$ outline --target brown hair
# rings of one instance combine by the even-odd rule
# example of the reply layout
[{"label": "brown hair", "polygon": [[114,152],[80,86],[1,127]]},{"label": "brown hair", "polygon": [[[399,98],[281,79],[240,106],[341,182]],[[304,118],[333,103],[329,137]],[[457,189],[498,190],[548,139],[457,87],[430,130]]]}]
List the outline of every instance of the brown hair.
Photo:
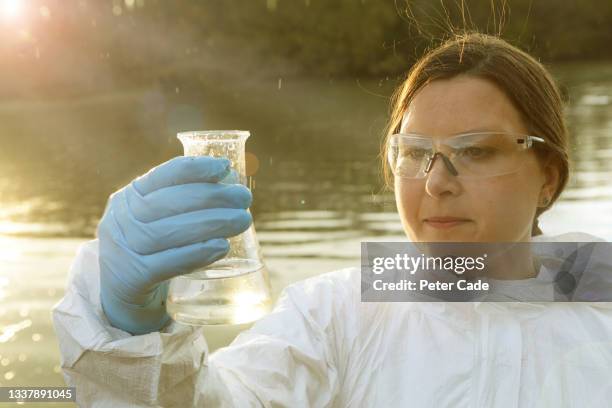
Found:
[{"label": "brown hair", "polygon": [[386,148],[389,136],[400,131],[403,114],[418,91],[433,80],[450,78],[459,75],[465,75],[487,79],[496,84],[510,99],[519,112],[530,134],[546,139],[546,147],[534,149],[541,162],[552,159],[559,170],[560,178],[557,188],[547,206],[538,208],[533,222],[532,236],[541,234],[538,224],[538,217],[554,203],[564,189],[569,176],[568,138],[561,95],[555,81],[545,67],[525,52],[511,45],[498,37],[479,33],[464,33],[453,37],[427,53],[412,67],[403,83],[396,89],[391,99],[391,115],[385,131],[386,135],[381,148],[381,157],[386,187],[393,188],[393,177],[386,159]]}]

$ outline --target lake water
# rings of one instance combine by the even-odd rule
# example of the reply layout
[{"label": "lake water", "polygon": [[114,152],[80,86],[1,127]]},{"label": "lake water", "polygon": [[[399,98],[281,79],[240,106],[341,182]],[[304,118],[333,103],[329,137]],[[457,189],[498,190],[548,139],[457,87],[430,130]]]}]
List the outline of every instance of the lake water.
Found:
[{"label": "lake water", "polygon": [[[69,266],[79,244],[92,238],[109,194],[149,168],[183,152],[174,135],[178,130],[228,128],[249,129],[253,134],[246,148],[259,160],[259,168],[253,180],[255,226],[271,276],[275,295],[290,282],[358,263],[361,240],[402,239],[403,235],[391,193],[382,191],[377,155],[392,81],[322,80],[227,81],[222,88],[202,77],[198,87],[155,87],[101,95],[56,99],[0,102],[0,330],[0,385],[61,385],[59,355],[50,317],[50,307],[61,298]],[[612,64],[563,65],[555,69],[570,100],[568,114],[572,138],[573,171],[571,180],[560,201],[540,219],[542,228],[548,235],[580,230],[612,241]],[[227,343],[239,329],[217,328],[207,331],[212,349]]]}]

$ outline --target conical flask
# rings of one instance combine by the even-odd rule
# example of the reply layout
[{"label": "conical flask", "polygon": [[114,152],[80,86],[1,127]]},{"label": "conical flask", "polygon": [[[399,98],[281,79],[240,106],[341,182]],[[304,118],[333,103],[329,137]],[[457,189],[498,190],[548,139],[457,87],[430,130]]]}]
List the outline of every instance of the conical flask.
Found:
[{"label": "conical flask", "polygon": [[[269,312],[272,303],[268,272],[263,260],[253,224],[245,232],[229,239],[230,249],[226,257],[191,273],[174,278],[170,282],[167,303],[167,311],[174,320],[185,324],[196,325],[239,324],[253,322]],[[212,130],[207,131],[181,132],[177,136],[184,146],[184,156],[203,156],[224,157],[230,160],[232,173],[220,182],[246,183],[245,143],[250,134],[248,131],[229,130]]]}]

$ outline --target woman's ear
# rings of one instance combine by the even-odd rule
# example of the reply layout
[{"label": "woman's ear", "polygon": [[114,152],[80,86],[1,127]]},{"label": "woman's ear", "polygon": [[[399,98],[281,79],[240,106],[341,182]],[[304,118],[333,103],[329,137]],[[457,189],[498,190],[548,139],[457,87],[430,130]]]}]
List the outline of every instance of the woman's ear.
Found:
[{"label": "woman's ear", "polygon": [[560,181],[560,174],[559,167],[556,161],[552,158],[548,158],[545,163],[543,168],[544,180],[540,192],[539,202],[538,206],[543,207],[547,207],[551,203],[554,196],[558,189]]}]

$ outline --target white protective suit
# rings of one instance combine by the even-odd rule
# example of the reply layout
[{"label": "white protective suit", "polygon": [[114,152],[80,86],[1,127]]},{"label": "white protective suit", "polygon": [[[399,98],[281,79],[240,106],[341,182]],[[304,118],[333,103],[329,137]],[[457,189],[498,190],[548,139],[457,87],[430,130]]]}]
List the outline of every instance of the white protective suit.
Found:
[{"label": "white protective suit", "polygon": [[[321,275],[288,286],[282,293],[273,311],[237,337],[231,345],[208,355],[207,343],[200,329],[186,327],[173,323],[162,332],[134,336],[110,326],[101,309],[99,298],[98,244],[95,239],[82,245],[72,267],[66,295],[52,312],[62,355],[62,363],[67,383],[76,387],[77,402],[82,407],[407,407],[609,407],[612,403],[612,304],[602,303],[432,303],[360,303],[360,270],[357,266]],[[538,277],[517,282],[528,290],[548,279],[542,267]],[[538,237],[543,241],[573,241],[576,235],[566,234],[558,237]],[[608,259],[597,264],[612,276],[608,254],[593,254]],[[612,291],[611,278],[598,286],[601,290]],[[582,233],[577,241],[598,240]]]}]

